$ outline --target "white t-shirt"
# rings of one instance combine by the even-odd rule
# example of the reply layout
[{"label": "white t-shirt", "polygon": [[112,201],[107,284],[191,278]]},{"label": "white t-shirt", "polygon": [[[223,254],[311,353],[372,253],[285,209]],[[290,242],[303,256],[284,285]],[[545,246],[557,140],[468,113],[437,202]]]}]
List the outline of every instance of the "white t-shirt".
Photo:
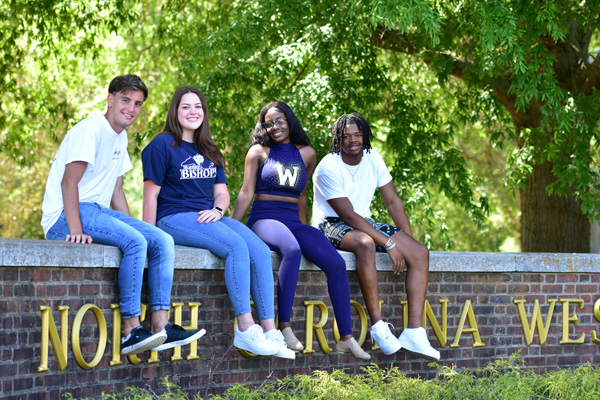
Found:
[{"label": "white t-shirt", "polygon": [[127,151],[128,139],[125,129],[119,134],[114,131],[104,115],[100,114],[89,117],[79,122],[67,133],[58,150],[52,164],[46,186],[42,208],[43,214],[41,223],[45,235],[57,220],[64,209],[61,186],[66,165],[75,161],[83,161],[89,163],[78,185],[80,202],[94,202],[109,208],[114,191],[117,179],[132,168],[131,162]]},{"label": "white t-shirt", "polygon": [[352,204],[355,212],[365,218],[371,216],[370,206],[376,189],[388,184],[392,178],[380,154],[373,147],[368,154],[364,149],[362,159],[358,166],[351,166],[344,163],[340,153],[331,153],[325,156],[317,166],[313,175],[314,195],[314,200],[312,212],[312,222],[315,227],[326,217],[339,217],[326,200],[337,198],[347,197]]}]

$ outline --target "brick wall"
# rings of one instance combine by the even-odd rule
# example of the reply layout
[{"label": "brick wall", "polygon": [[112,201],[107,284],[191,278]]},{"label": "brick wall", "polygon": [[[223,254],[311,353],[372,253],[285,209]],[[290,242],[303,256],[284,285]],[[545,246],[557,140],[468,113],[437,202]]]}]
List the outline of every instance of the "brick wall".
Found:
[{"label": "brick wall", "polygon": [[[192,395],[222,392],[235,383],[257,385],[293,374],[308,374],[316,370],[343,368],[354,374],[370,362],[360,362],[349,356],[323,352],[315,335],[311,334],[314,353],[297,355],[296,361],[267,357],[245,358],[233,346],[233,313],[223,280],[223,262],[206,251],[178,247],[172,301],[184,304],[180,307],[183,326],[190,322],[190,302],[198,304],[198,324],[209,332],[198,342],[196,359],[186,359],[194,351],[188,346],[181,348],[179,360],[172,361],[173,350],[162,351],[154,359],[149,352],[132,359],[113,354],[113,305],[118,303],[117,275],[120,255],[116,248],[98,245],[84,246],[44,241],[0,239],[0,355],[0,399],[57,399],[67,391],[78,397],[99,397],[102,392],[122,391],[128,386],[146,387],[158,392],[162,390],[161,380],[166,377]],[[482,367],[490,361],[520,351],[527,363],[537,370],[577,366],[587,362],[600,363],[600,257],[594,255],[460,253],[432,252],[428,299],[438,334],[428,319],[426,324],[430,340],[442,353],[441,365],[456,365],[460,367]],[[333,314],[323,274],[311,264],[303,262],[292,317],[293,329],[305,345],[305,302],[324,301],[329,315],[324,331],[328,347],[334,348]],[[385,254],[380,254],[378,260],[383,315],[395,325],[394,332],[400,334],[405,320],[403,303],[406,299],[403,278],[394,276]],[[50,339],[47,347],[47,371],[43,367],[42,308],[48,307],[61,336],[61,306],[68,309],[68,336],[66,368],[61,370]],[[391,357],[372,349],[368,333],[363,347],[372,355],[372,362],[384,368],[392,364],[408,374],[431,378],[437,371],[426,362],[401,351]],[[105,320],[108,339],[98,364],[89,369],[81,368],[74,356],[73,343],[79,344],[85,364],[92,364],[102,331],[93,312],[81,312],[79,340],[72,340],[76,315],[86,305],[96,305]],[[364,308],[351,254],[343,253],[349,268],[351,299]],[[536,300],[539,304],[539,321],[548,327],[546,336],[538,327],[530,329]],[[353,307],[355,337],[368,327]],[[528,325],[524,330],[519,312],[520,303]],[[447,328],[444,335],[442,319],[446,308]],[[315,308],[315,322],[321,318],[319,310]],[[526,331],[532,334],[528,345]],[[548,322],[550,308],[554,310]]]}]

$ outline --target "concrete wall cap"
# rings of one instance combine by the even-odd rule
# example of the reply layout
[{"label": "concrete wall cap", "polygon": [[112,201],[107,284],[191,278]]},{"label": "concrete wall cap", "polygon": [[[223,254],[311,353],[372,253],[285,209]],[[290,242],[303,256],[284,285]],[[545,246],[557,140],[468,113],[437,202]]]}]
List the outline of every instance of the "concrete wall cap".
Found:
[{"label": "concrete wall cap", "polygon": [[[489,272],[508,273],[512,272],[567,273],[600,273],[600,254],[550,253],[508,253],[476,252],[452,252],[430,251],[430,272]],[[15,266],[44,267],[95,267],[118,268],[121,260],[121,252],[117,247],[95,244],[85,245],[45,240],[19,239],[0,238],[0,266],[7,267]],[[206,250],[180,246],[176,246],[175,269],[224,269],[224,260]],[[392,271],[392,262],[386,253],[377,253],[376,258],[377,270]],[[356,270],[355,255],[349,252],[339,251],[349,270]],[[300,269],[305,270],[319,270],[317,266],[303,258]],[[278,269],[280,258],[276,253],[272,252],[273,269]]]}]

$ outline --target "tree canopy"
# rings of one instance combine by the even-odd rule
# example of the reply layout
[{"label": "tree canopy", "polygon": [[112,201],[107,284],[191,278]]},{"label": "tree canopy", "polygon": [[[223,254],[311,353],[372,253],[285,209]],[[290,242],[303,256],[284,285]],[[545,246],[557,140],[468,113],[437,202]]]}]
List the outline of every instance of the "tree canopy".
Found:
[{"label": "tree canopy", "polygon": [[[473,166],[484,159],[483,150],[492,148],[509,154],[503,181],[521,197],[523,250],[532,251],[589,251],[589,219],[598,219],[600,208],[597,167],[600,63],[597,59],[598,49],[599,0],[582,2],[374,0],[348,1],[192,1],[40,2],[14,0],[0,3],[3,18],[0,48],[4,55],[0,121],[2,153],[26,164],[29,151],[62,137],[72,122],[101,104],[103,90],[113,75],[129,72],[141,74],[151,90],[148,107],[132,133],[132,144],[137,150],[161,129],[169,97],[179,85],[194,84],[207,96],[211,117],[211,129],[220,147],[227,151],[227,169],[233,198],[241,185],[244,155],[250,132],[264,103],[276,100],[287,101],[301,120],[320,158],[328,152],[332,122],[342,113],[358,112],[366,116],[374,128],[376,146],[382,150],[414,224],[427,227],[427,234],[442,245],[459,232],[449,232],[439,209],[454,203],[482,228],[495,195],[493,185],[485,184],[489,171]],[[383,210],[380,202],[375,207],[376,214]],[[449,200],[440,202],[438,194]]]}]

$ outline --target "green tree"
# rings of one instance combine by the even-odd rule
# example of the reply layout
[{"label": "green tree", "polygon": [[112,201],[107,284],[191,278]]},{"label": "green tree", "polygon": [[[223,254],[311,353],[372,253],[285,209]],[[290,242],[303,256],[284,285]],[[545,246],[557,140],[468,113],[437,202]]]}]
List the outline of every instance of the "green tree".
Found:
[{"label": "green tree", "polygon": [[65,87],[75,87],[74,82],[68,82],[69,78],[87,79],[87,82],[78,81],[80,88],[85,88],[85,83],[89,83],[91,76],[99,76],[92,63],[103,49],[101,39],[133,21],[134,15],[122,0],[108,2],[93,0],[70,2],[54,0],[5,0],[0,3],[0,83],[0,151],[25,165],[31,158],[22,156],[40,146],[37,136],[41,127],[52,136],[61,131],[73,115],[73,99],[63,97]]},{"label": "green tree", "polygon": [[[589,218],[599,218],[597,158],[600,64],[595,43],[599,21],[599,1],[576,2],[490,1],[365,0],[348,2],[311,0],[303,2],[279,1],[243,1],[214,4],[213,12],[223,18],[217,26],[189,31],[181,51],[188,58],[181,68],[182,77],[204,83],[218,121],[228,121],[222,129],[239,144],[252,125],[251,117],[264,102],[277,98],[290,102],[311,132],[320,156],[327,150],[329,128],[333,119],[342,112],[360,111],[374,123],[378,136],[395,155],[393,172],[405,201],[424,199],[433,186],[479,221],[487,210],[487,199],[475,189],[473,177],[454,141],[461,127],[477,122],[486,129],[491,143],[512,148],[506,177],[509,184],[520,192],[522,249],[526,251],[589,251]],[[419,82],[425,69],[436,76],[437,84],[445,88],[448,98],[439,99]],[[235,161],[243,149],[233,148]]]},{"label": "green tree", "polygon": [[[178,85],[193,84],[203,90],[209,101],[212,131],[220,146],[227,151],[227,169],[233,199],[241,185],[245,146],[262,104],[283,99],[295,109],[321,158],[329,149],[331,125],[339,114],[358,110],[373,123],[377,146],[384,153],[412,219],[426,227],[433,243],[446,247],[459,232],[448,231],[439,209],[456,203],[481,228],[494,200],[494,169],[476,166],[482,160],[475,146],[510,152],[506,181],[520,192],[524,251],[586,251],[590,230],[586,217],[598,217],[596,158],[597,105],[595,47],[598,2],[570,3],[545,3],[513,1],[349,1],[193,1],[173,0],[61,3],[12,0],[0,4],[3,17],[0,50],[9,56],[0,66],[3,78],[0,117],[0,150],[18,163],[43,162],[27,153],[36,149],[38,135],[53,137],[55,144],[72,124],[102,105],[106,84],[116,71],[139,73],[151,87],[151,95],[139,122],[131,130],[134,155],[161,127],[170,96]],[[45,120],[30,119],[32,103]],[[468,140],[472,129],[487,140]],[[131,180],[129,187],[142,187]]]},{"label": "green tree", "polygon": [[[472,90],[492,96],[509,114],[513,124],[515,149],[509,161],[508,181],[520,189],[522,219],[521,224],[522,249],[527,251],[589,252],[589,218],[598,219],[600,204],[598,200],[597,143],[599,112],[600,62],[597,58],[598,48],[593,44],[597,37],[599,22],[599,2],[570,2],[488,1],[483,2],[448,2],[431,5],[429,14],[435,22],[421,32],[400,20],[387,18],[372,20],[375,28],[370,37],[372,44],[386,50],[408,54],[423,60],[442,82],[455,76]],[[511,137],[505,134],[490,138],[497,144]],[[415,23],[423,17],[415,15]]]},{"label": "green tree", "polygon": [[[81,1],[77,2],[39,1],[2,1],[0,5],[0,55],[1,88],[0,101],[0,190],[3,195],[0,199],[0,236],[8,237],[43,238],[43,233],[40,226],[42,198],[51,161],[62,139],[70,127],[87,116],[105,111],[108,82],[114,75],[127,72],[142,74],[146,83],[153,89],[138,123],[129,129],[132,150],[140,147],[139,138],[148,136],[148,132],[157,132],[165,114],[165,96],[160,96],[160,89],[169,76],[170,63],[157,57],[158,48],[146,40],[149,25],[154,36],[161,4],[151,6],[130,2]],[[141,189],[141,176],[138,170],[125,176],[125,188],[129,190],[132,213],[140,218]],[[158,62],[164,74],[154,72]],[[168,81],[168,93],[172,90],[173,83]],[[140,41],[148,44],[142,48]]]}]

